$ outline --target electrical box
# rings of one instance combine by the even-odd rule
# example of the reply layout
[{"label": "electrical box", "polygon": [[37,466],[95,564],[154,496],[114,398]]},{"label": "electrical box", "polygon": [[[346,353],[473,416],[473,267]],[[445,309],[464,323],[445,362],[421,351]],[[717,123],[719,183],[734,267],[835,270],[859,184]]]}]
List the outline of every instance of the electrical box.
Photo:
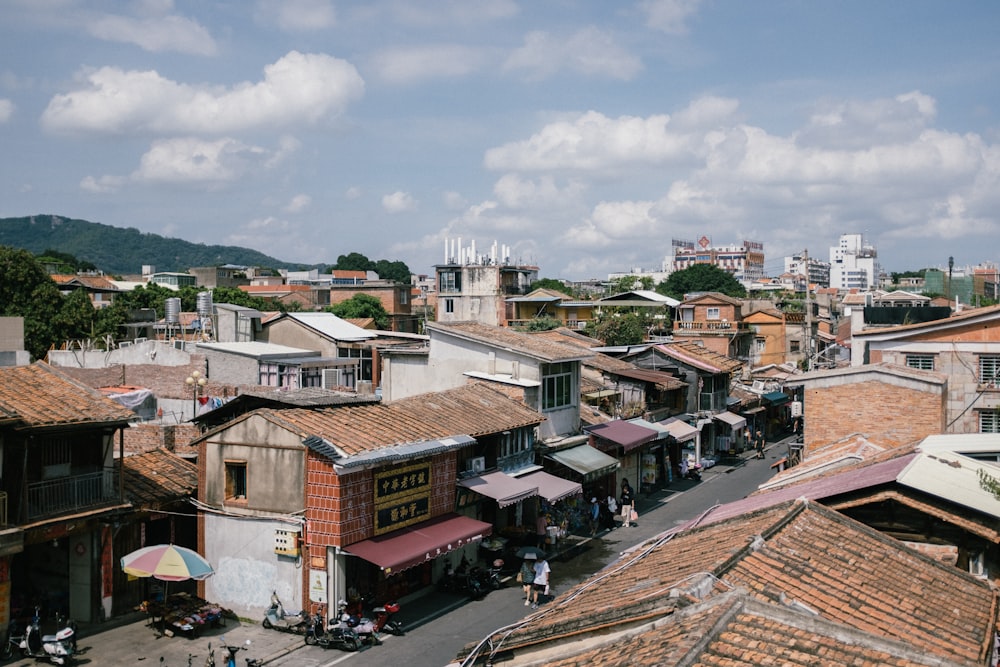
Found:
[{"label": "electrical box", "polygon": [[276,530],[275,535],[275,553],[279,555],[292,556],[296,557],[300,555],[300,533],[297,531]]}]

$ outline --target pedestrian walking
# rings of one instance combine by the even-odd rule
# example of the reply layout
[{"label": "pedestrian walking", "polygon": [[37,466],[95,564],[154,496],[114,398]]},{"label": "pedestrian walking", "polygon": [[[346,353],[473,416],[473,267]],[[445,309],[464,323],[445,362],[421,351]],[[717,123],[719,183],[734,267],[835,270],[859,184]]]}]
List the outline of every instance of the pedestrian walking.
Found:
[{"label": "pedestrian walking", "polygon": [[756,458],[761,459],[765,458],[764,452],[764,448],[765,440],[762,432],[758,429],[755,434],[755,442]]},{"label": "pedestrian walking", "polygon": [[548,521],[547,516],[539,506],[538,515],[536,522],[536,536],[537,542],[536,546],[540,549],[544,549],[546,544]]},{"label": "pedestrian walking", "polygon": [[545,558],[536,560],[534,567],[534,577],[532,587],[532,607],[533,609],[538,607],[540,595],[548,595],[549,591],[549,583],[550,566]]},{"label": "pedestrian walking", "polygon": [[535,570],[534,566],[537,560],[537,555],[533,553],[529,553],[524,556],[522,564],[517,576],[517,580],[521,583],[523,591],[525,595],[524,606],[528,606],[531,604],[532,592],[532,588],[535,578]]},{"label": "pedestrian walking", "polygon": [[596,496],[591,498],[590,519],[590,533],[592,537],[595,536],[600,523],[600,516],[601,508]]},{"label": "pedestrian walking", "polygon": [[608,494],[606,501],[606,514],[605,516],[606,526],[608,530],[612,530],[616,527],[615,520],[618,513],[618,506],[617,501],[613,495],[614,494]]},{"label": "pedestrian walking", "polygon": [[634,512],[634,491],[629,483],[627,478],[623,478],[621,483],[620,506],[623,523],[623,527],[629,527],[632,520],[632,516]]}]

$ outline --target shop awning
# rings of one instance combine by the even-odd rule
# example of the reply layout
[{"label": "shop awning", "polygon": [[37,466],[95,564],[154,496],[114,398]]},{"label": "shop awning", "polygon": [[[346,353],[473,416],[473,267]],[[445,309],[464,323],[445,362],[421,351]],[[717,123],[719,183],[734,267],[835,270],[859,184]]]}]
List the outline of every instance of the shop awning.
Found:
[{"label": "shop awning", "polygon": [[501,508],[514,504],[522,500],[538,495],[539,490],[537,485],[530,484],[523,479],[519,479],[502,472],[497,471],[459,481],[458,485],[495,500]]},{"label": "shop awning", "polygon": [[625,421],[618,420],[599,424],[585,429],[595,436],[621,446],[626,453],[654,439],[659,435],[656,431]]},{"label": "shop awning", "polygon": [[723,411],[713,415],[713,418],[727,424],[733,429],[739,429],[745,427],[746,423],[746,419],[734,413],[727,411]]},{"label": "shop awning", "polygon": [[582,493],[582,485],[577,482],[570,481],[543,471],[538,471],[520,478],[521,480],[537,486],[539,495],[544,498],[550,503]]},{"label": "shop awning", "polygon": [[776,391],[763,394],[763,398],[768,401],[772,405],[781,405],[790,401],[790,397],[782,391]]},{"label": "shop awning", "polygon": [[606,398],[616,396],[621,392],[614,390],[603,389],[601,390],[585,393],[583,397],[590,399],[595,399]]},{"label": "shop awning", "polygon": [[634,418],[627,420],[630,422],[654,431],[657,433],[655,440],[662,440],[667,439],[670,435],[669,429],[657,423],[648,421],[641,418]]},{"label": "shop awning", "polygon": [[679,419],[673,418],[658,423],[666,428],[674,439],[679,442],[684,442],[695,439],[699,435],[699,430],[693,426]]},{"label": "shop awning", "polygon": [[587,444],[585,444],[552,453],[546,457],[582,475],[587,482],[610,473],[620,467],[620,462],[616,459]]},{"label": "shop awning", "polygon": [[388,574],[418,565],[490,535],[492,531],[491,524],[456,514],[447,514],[409,527],[349,545],[343,550],[348,554],[356,556],[376,565]]}]

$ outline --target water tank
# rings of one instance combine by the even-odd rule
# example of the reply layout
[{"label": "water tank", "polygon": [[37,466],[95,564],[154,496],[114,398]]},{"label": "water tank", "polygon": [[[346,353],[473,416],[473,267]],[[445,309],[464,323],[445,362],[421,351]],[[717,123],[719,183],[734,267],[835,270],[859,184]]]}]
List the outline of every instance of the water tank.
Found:
[{"label": "water tank", "polygon": [[179,325],[180,321],[181,303],[181,299],[176,297],[165,299],[165,321],[167,325]]},{"label": "water tank", "polygon": [[198,292],[196,300],[196,310],[200,318],[210,318],[213,314],[212,292],[209,290]]}]

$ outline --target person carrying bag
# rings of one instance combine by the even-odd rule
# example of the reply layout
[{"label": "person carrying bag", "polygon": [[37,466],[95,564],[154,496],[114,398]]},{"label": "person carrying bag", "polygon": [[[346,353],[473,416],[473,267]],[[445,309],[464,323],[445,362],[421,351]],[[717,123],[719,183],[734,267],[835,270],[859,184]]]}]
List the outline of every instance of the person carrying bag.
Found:
[{"label": "person carrying bag", "polygon": [[631,522],[636,521],[638,517],[634,507],[634,491],[630,485],[627,478],[623,478],[621,486],[620,504],[623,522],[622,527],[629,527]]}]

